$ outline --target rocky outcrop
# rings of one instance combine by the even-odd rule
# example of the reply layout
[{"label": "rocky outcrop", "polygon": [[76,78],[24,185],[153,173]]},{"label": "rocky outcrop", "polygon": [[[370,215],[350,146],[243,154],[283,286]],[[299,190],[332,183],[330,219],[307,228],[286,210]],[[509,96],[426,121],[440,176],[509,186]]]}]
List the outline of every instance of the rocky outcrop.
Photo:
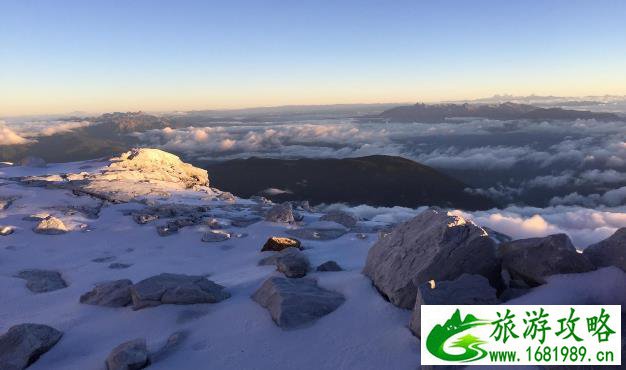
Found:
[{"label": "rocky outcrop", "polygon": [[135,339],[124,343],[123,343],[114,348],[108,356],[106,360],[106,364],[107,370],[137,370],[145,368],[149,365],[149,356],[145,339]]},{"label": "rocky outcrop", "polygon": [[331,260],[323,263],[319,265],[316,269],[316,271],[324,272],[337,271],[343,271],[343,269],[339,266],[337,262]]},{"label": "rocky outcrop", "polygon": [[412,309],[414,305],[418,287],[429,280],[441,281],[454,279],[465,273],[478,274],[487,277],[494,286],[500,286],[500,266],[496,256],[495,243],[484,230],[471,222],[438,209],[429,209],[393,229],[390,234],[379,240],[369,251],[363,273],[371,279],[375,287],[395,305],[403,308]]},{"label": "rocky outcrop", "polygon": [[26,287],[31,291],[35,293],[44,293],[66,288],[67,284],[64,280],[59,272],[46,270],[33,269],[29,270],[24,270],[18,273],[15,277],[26,280]]},{"label": "rocky outcrop", "polygon": [[37,224],[33,230],[35,233],[51,235],[55,235],[67,233],[69,230],[63,222],[63,221],[53,216],[49,216],[42,220]]},{"label": "rocky outcrop", "polygon": [[268,210],[265,216],[265,220],[270,222],[285,223],[291,224],[295,222],[294,214],[290,203],[283,204],[279,204],[274,206]]},{"label": "rocky outcrop", "polygon": [[3,370],[21,370],[26,368],[39,359],[39,357],[49,351],[62,338],[62,333],[54,328],[44,325],[27,323],[13,326],[4,334],[0,338],[0,368]]},{"label": "rocky outcrop", "polygon": [[555,234],[541,238],[533,238],[517,240],[503,244],[498,248],[502,261],[502,269],[511,277],[507,285],[516,288],[534,287],[545,283],[545,277],[556,274],[561,274],[587,272],[594,269],[593,264],[582,254],[577,251],[566,234]]},{"label": "rocky outcrop", "polygon": [[80,303],[94,305],[109,307],[123,307],[131,304],[132,300],[130,287],[132,286],[132,282],[127,279],[105,282],[97,284],[92,290],[84,294],[80,298]]},{"label": "rocky outcrop", "polygon": [[185,304],[208,303],[216,303],[221,301],[230,297],[230,295],[223,286],[217,284],[201,276],[165,273],[145,279],[130,287],[134,310],[166,304]]},{"label": "rocky outcrop", "polygon": [[341,211],[332,211],[320,217],[320,221],[328,221],[335,222],[342,225],[348,229],[353,227],[357,225],[358,220],[355,216],[347,212]]},{"label": "rocky outcrop", "polygon": [[309,324],[337,309],[346,299],[339,293],[327,290],[318,286],[316,280],[308,278],[296,279],[291,279],[280,277],[271,277],[265,281],[259,289],[253,294],[252,299],[268,310],[272,318],[277,325],[286,329],[293,328]]},{"label": "rocky outcrop", "polygon": [[464,274],[457,279],[450,281],[442,281],[438,282],[434,281],[424,283],[419,286],[409,326],[410,330],[419,338],[421,327],[421,305],[487,305],[498,304],[499,300],[496,296],[496,289],[490,286],[488,281],[484,276]]},{"label": "rocky outcrop", "polygon": [[261,250],[262,252],[267,251],[280,251],[287,248],[294,248],[301,249],[301,243],[296,239],[284,237],[279,237],[273,236],[268,239],[264,245]]},{"label": "rocky outcrop", "polygon": [[586,248],[583,255],[587,257],[596,267],[616,266],[626,272],[626,228],[620,228],[610,237],[598,243],[592,245]]}]

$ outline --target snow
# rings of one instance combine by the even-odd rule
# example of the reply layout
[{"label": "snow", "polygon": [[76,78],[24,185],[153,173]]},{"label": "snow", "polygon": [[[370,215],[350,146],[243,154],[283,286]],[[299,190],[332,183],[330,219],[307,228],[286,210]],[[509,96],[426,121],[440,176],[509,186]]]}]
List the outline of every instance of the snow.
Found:
[{"label": "snow", "polygon": [[[366,239],[359,239],[353,231],[331,241],[301,241],[313,268],[328,260],[335,260],[346,271],[336,272],[309,272],[322,287],[342,293],[347,301],[335,311],[306,327],[292,330],[284,330],[275,325],[267,311],[249,298],[267,277],[279,274],[273,266],[257,266],[258,261],[267,254],[259,251],[269,236],[285,236],[287,230],[298,226],[261,221],[244,228],[230,228],[234,233],[244,233],[248,236],[215,243],[205,243],[200,240],[209,227],[199,225],[182,228],[177,234],[165,237],[157,236],[156,227],[168,220],[159,220],[143,225],[136,224],[124,211],[145,208],[141,203],[105,204],[96,220],[79,213],[67,214],[67,207],[98,207],[102,201],[88,196],[76,196],[69,190],[22,186],[7,178],[13,177],[100,170],[105,162],[78,162],[41,168],[8,167],[0,169],[5,184],[0,187],[0,196],[20,196],[11,206],[0,213],[0,225],[15,225],[15,233],[0,238],[0,334],[17,324],[30,322],[49,325],[65,333],[60,342],[28,369],[101,369],[110,350],[126,340],[145,337],[150,351],[158,350],[171,334],[182,331],[188,335],[179,347],[150,366],[151,369],[274,369],[281,368],[314,369],[417,369],[420,361],[419,342],[407,329],[411,311],[399,309],[383,299],[361,273],[368,250],[378,237],[376,232],[369,232]],[[110,308],[80,304],[79,297],[99,282],[127,278],[134,282],[164,272],[203,275],[227,288],[233,297],[216,304],[186,305],[166,305],[134,311],[130,308]],[[514,303],[579,303],[586,300],[626,304],[626,297],[617,293],[626,291],[626,274],[614,267],[585,274],[552,277],[547,284],[518,299]],[[233,203],[211,200],[212,189],[171,191],[169,199],[152,198],[149,203],[183,203],[209,206],[213,217],[224,220],[235,217],[253,216],[256,203],[239,198]],[[69,286],[65,289],[39,294],[27,291],[24,280],[13,277],[19,270],[37,268],[60,271]],[[21,218],[44,211],[60,218],[72,230],[64,235],[41,235],[31,232],[36,223]],[[319,221],[320,213],[303,212],[305,225]],[[125,269],[109,269],[108,265],[115,262],[133,265]],[[383,224],[396,218],[379,214],[375,224]],[[98,263],[91,260],[111,256],[109,261]],[[361,221],[360,226],[372,224]]]}]

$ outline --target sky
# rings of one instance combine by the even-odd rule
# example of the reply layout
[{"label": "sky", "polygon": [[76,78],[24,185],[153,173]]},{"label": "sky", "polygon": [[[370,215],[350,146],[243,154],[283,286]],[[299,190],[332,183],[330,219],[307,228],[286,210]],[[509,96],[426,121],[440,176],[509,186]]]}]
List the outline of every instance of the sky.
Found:
[{"label": "sky", "polygon": [[54,113],[142,110],[157,111],[233,108],[276,105],[431,101],[478,98],[497,94],[582,96],[626,93],[626,2],[598,0],[458,1],[309,1],[200,1],[0,0],[0,116]]}]

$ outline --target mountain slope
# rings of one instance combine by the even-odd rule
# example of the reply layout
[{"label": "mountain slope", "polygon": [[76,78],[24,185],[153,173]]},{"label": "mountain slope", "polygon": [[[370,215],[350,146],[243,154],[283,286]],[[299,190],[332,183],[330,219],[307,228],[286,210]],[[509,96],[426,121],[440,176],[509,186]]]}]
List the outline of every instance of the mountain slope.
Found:
[{"label": "mountain slope", "polygon": [[258,158],[240,159],[217,163],[194,163],[208,170],[214,186],[244,197],[262,193],[266,189],[281,189],[286,192],[273,191],[264,195],[276,201],[297,200],[309,200],[312,204],[341,202],[351,204],[367,204],[377,206],[399,206],[414,207],[424,205],[448,206],[466,209],[487,209],[496,206],[491,200],[464,192],[466,185],[427,166],[399,157],[376,155],[367,157],[340,159],[305,159],[289,160]]}]

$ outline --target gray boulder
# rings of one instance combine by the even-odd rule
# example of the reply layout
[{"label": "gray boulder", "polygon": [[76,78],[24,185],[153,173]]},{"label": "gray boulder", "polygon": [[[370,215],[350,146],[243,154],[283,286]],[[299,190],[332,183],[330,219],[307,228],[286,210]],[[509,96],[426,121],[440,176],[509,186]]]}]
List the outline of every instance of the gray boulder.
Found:
[{"label": "gray boulder", "polygon": [[301,249],[301,243],[296,239],[284,237],[279,237],[273,236],[268,239],[264,245],[261,250],[262,252],[269,251],[280,251],[287,248],[294,248]]},{"label": "gray boulder", "polygon": [[488,281],[485,277],[478,275],[463,274],[458,278],[451,281],[429,282],[419,285],[409,327],[414,334],[419,337],[421,328],[421,305],[490,305],[500,303],[496,295],[496,289],[490,286]]},{"label": "gray boulder", "polygon": [[59,219],[53,216],[49,216],[38,223],[33,230],[35,233],[51,235],[55,235],[67,233],[69,231],[63,222]]},{"label": "gray boulder", "polygon": [[201,276],[164,273],[145,279],[130,287],[134,310],[166,304],[186,304],[209,303],[216,303],[221,301],[230,297],[230,295],[223,286],[217,284]]},{"label": "gray boulder", "polygon": [[337,262],[331,260],[326,262],[325,262],[318,266],[316,270],[319,271],[323,272],[332,271],[340,271],[344,270],[337,264]]},{"label": "gray boulder", "polygon": [[299,278],[304,277],[310,268],[310,263],[307,257],[302,252],[298,251],[297,253],[283,253],[277,258],[276,262],[277,270],[283,273],[286,277],[293,278]]},{"label": "gray boulder", "polygon": [[508,285],[517,288],[534,287],[545,283],[545,277],[556,274],[579,273],[593,270],[594,266],[583,254],[579,253],[572,244],[568,236],[564,234],[555,234],[540,238],[533,238],[517,240],[500,245],[499,252],[502,259],[502,269],[508,273],[511,280]]},{"label": "gray boulder", "polygon": [[4,334],[0,338],[0,368],[3,370],[19,370],[24,369],[38,360],[40,356],[49,351],[62,337],[62,333],[54,328],[44,325],[27,323],[13,326]]},{"label": "gray boulder", "polygon": [[272,265],[276,265],[279,258],[280,258],[287,255],[296,255],[301,254],[300,250],[294,247],[290,247],[284,249],[277,253],[275,253],[269,256],[262,258],[258,263],[259,266]]},{"label": "gray boulder", "polygon": [[341,211],[332,211],[320,217],[320,221],[328,221],[335,222],[344,226],[347,228],[351,228],[357,225],[358,219],[353,215],[347,212]]},{"label": "gray boulder", "polygon": [[80,303],[110,307],[123,307],[131,304],[132,300],[130,288],[132,286],[132,282],[127,279],[121,279],[123,280],[110,281],[97,284],[92,290],[84,294],[80,298]]},{"label": "gray boulder", "polygon": [[370,278],[377,289],[395,305],[403,308],[412,309],[415,304],[418,286],[430,280],[441,281],[454,279],[465,273],[478,274],[487,277],[493,285],[499,287],[501,283],[500,268],[496,254],[494,242],[483,229],[459,216],[448,215],[445,211],[433,208],[425,211],[414,218],[397,226],[387,235],[375,243],[369,251],[363,273]]},{"label": "gray boulder", "polygon": [[225,231],[219,230],[211,230],[209,231],[204,233],[202,237],[201,241],[206,242],[220,242],[228,240],[231,238],[231,234]]},{"label": "gray boulder", "polygon": [[136,339],[120,344],[111,351],[106,360],[106,364],[107,370],[137,370],[145,368],[149,365],[149,360],[147,347],[145,339]]},{"label": "gray boulder", "polygon": [[293,211],[291,206],[288,202],[284,204],[280,204],[274,206],[268,210],[265,216],[265,220],[271,222],[284,223],[288,223],[290,224],[295,222]]},{"label": "gray boulder", "polygon": [[26,281],[26,286],[31,292],[39,293],[50,292],[68,287],[66,283],[59,272],[47,270],[32,269],[30,270],[24,270],[18,273],[15,277],[27,280]]},{"label": "gray boulder", "polygon": [[616,266],[626,272],[626,228],[620,228],[610,237],[600,242],[586,248],[583,255],[587,257],[596,267]]},{"label": "gray boulder", "polygon": [[327,290],[318,286],[316,280],[308,278],[296,279],[289,279],[281,277],[269,277],[252,296],[252,299],[268,310],[275,323],[282,328],[293,328],[309,324],[337,309],[346,299],[339,293]]}]

